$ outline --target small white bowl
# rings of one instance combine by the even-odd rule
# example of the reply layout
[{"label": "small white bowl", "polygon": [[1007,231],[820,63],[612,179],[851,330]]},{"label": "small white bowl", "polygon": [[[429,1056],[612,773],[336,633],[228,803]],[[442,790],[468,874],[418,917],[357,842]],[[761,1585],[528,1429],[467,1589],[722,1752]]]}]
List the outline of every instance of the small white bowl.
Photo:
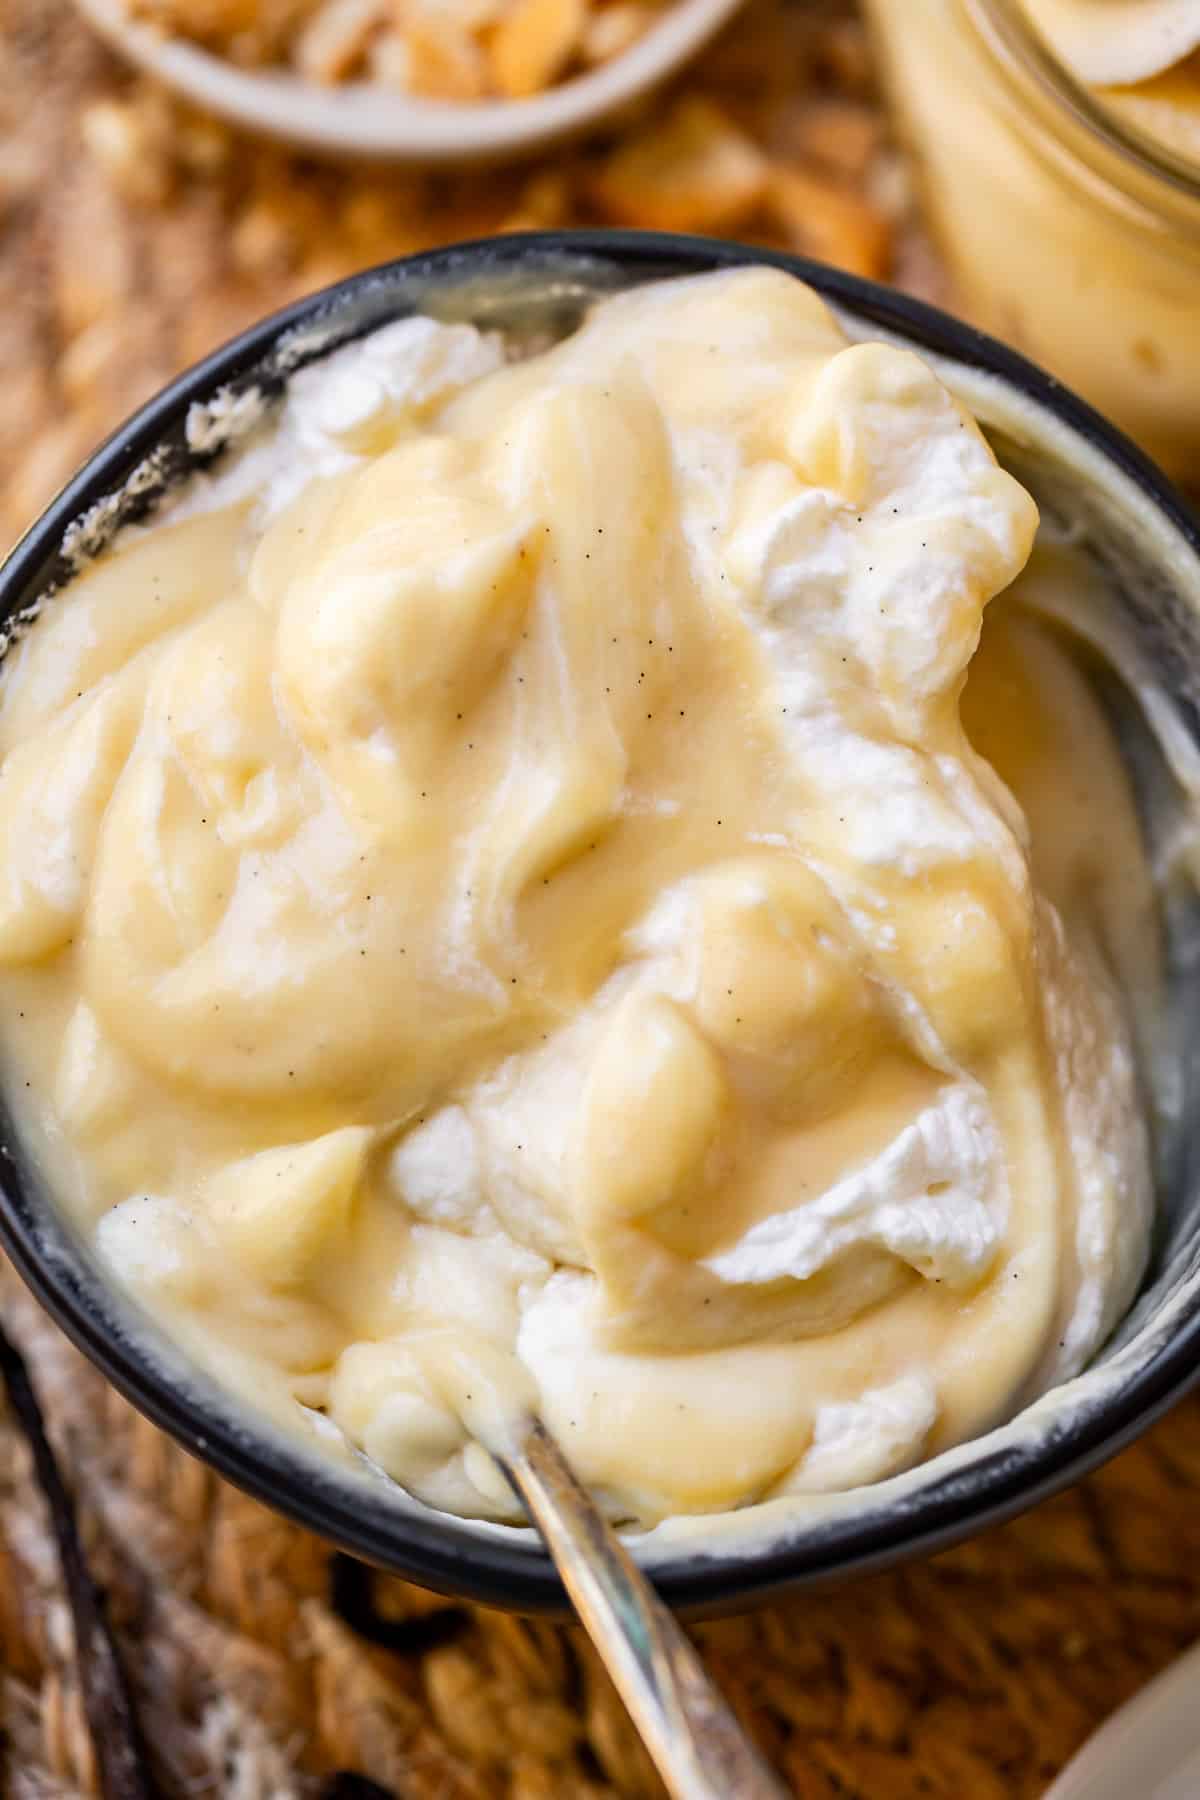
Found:
[{"label": "small white bowl", "polygon": [[430,161],[448,161],[513,156],[557,138],[575,135],[667,77],[693,54],[735,11],[742,0],[672,0],[658,23],[626,51],[596,69],[528,99],[461,103],[417,99],[363,81],[328,87],[285,72],[247,70],[187,42],[130,21],[119,0],[75,0],[81,12],[114,48],[200,107],[251,130],[333,155]]},{"label": "small white bowl", "polygon": [[1194,1800],[1200,1789],[1200,1646],[1193,1646],[1103,1724],[1047,1792],[1043,1800],[1127,1800],[1134,1794],[1141,1800]]}]

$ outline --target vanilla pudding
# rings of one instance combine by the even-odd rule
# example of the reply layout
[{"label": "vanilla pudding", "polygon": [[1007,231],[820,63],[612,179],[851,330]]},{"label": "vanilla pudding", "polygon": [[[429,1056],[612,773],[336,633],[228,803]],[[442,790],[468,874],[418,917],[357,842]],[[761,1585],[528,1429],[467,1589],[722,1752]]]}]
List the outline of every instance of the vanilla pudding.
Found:
[{"label": "vanilla pudding", "polygon": [[517,362],[475,329],[410,318],[304,370],[251,443],[108,551],[52,601],[0,668],[0,1045],[25,1138],[105,1263],[198,1357],[250,1401],[366,1455],[428,1504],[480,1518],[519,1516],[484,1447],[510,1412],[535,1406],[614,1516],[642,1523],[872,1483],[992,1425],[1087,1361],[1133,1296],[1150,1230],[1149,1160],[1127,995],[1153,985],[1155,909],[1125,770],[1090,688],[1039,614],[1038,592],[1084,579],[1069,553],[1032,552],[1037,511],[936,377],[910,351],[848,341],[821,301],[786,275],[751,269],[656,285],[603,302],[563,344]]},{"label": "vanilla pudding", "polygon": [[1022,0],[1030,20],[1062,65],[1108,109],[1130,127],[1193,165],[1200,178],[1200,7],[1195,0]]},{"label": "vanilla pudding", "polygon": [[1195,0],[868,0],[900,131],[915,155],[929,217],[952,277],[954,306],[986,330],[1018,347],[1091,402],[1187,486],[1197,483],[1200,460],[1200,10]]}]

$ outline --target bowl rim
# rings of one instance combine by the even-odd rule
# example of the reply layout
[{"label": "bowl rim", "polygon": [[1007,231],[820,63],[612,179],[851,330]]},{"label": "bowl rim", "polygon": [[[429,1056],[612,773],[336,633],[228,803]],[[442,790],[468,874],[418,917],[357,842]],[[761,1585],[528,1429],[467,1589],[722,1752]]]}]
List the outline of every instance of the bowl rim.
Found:
[{"label": "bowl rim", "polygon": [[364,80],[328,86],[289,70],[244,68],[188,39],[169,36],[126,16],[120,0],[76,0],[77,7],[94,29],[120,53],[195,104],[253,132],[336,157],[452,162],[522,155],[551,140],[575,136],[669,78],[706,44],[740,7],[744,0],[676,0],[636,43],[606,62],[528,98],[456,102],[407,95]]},{"label": "bowl rim", "polygon": [[[269,366],[272,353],[299,328],[334,321],[357,300],[382,294],[394,317],[420,307],[423,287],[444,288],[468,274],[541,270],[548,275],[616,274],[620,284],[743,266],[772,266],[807,282],[835,307],[936,356],[998,378],[1075,430],[1115,465],[1200,560],[1200,521],[1149,458],[1083,401],[1015,351],[923,301],[797,256],[724,241],[670,234],[592,230],[514,234],[453,245],[368,269],[291,305],[246,330],[170,383],[104,441],[9,554],[0,571],[0,628],[64,574],[63,543],[69,526],[115,491],[174,430],[179,439],[190,406]],[[433,1589],[485,1604],[528,1612],[566,1612],[565,1595],[541,1547],[517,1536],[482,1534],[450,1515],[372,1506],[369,1485],[344,1480],[331,1459],[327,1476],[312,1453],[256,1419],[250,1431],[161,1329],[168,1355],[146,1356],[146,1320],[129,1329],[137,1306],[105,1280],[70,1224],[27,1183],[5,1139],[11,1127],[0,1108],[0,1244],[34,1294],[70,1339],[140,1411],[237,1486],[348,1552]],[[1200,1373],[1200,1302],[1198,1298],[1125,1384],[1040,1438],[986,1451],[929,1480],[913,1505],[898,1504],[875,1514],[831,1516],[817,1529],[724,1551],[684,1541],[657,1549],[650,1565],[657,1586],[673,1607],[702,1614],[749,1607],[787,1589],[882,1567],[945,1547],[1036,1504],[1114,1454],[1180,1397]]]}]

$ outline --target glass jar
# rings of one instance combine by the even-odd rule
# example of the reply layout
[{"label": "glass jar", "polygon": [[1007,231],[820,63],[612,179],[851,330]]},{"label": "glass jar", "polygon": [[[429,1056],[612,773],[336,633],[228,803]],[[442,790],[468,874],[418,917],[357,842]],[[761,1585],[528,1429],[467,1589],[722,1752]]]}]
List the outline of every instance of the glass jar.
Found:
[{"label": "glass jar", "polygon": [[917,157],[932,222],[966,314],[981,327],[1023,349],[1134,436],[1177,477],[1200,487],[1200,168],[1126,129],[1043,48],[1013,0],[867,0],[902,133]]}]

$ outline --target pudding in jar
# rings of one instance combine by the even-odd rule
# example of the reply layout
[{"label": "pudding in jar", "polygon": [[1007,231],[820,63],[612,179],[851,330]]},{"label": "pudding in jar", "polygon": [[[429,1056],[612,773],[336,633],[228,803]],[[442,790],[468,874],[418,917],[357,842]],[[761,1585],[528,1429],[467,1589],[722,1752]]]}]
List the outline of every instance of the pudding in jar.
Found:
[{"label": "pudding in jar", "polygon": [[243,1401],[383,1470],[426,1504],[479,1519],[520,1516],[485,1446],[506,1414],[535,1408],[614,1518],[639,1524],[863,1487],[989,1428],[1086,1363],[1130,1301],[1144,1265],[1151,1212],[1149,1154],[1130,997],[1152,985],[1158,926],[1132,796],[1104,714],[1041,604],[1089,579],[1068,548],[1034,547],[1037,511],[962,407],[914,353],[850,340],[815,294],[781,272],[752,268],[648,286],[599,303],[572,336],[533,355],[465,326],[409,317],[302,370],[254,434],[52,597],[0,667],[0,1056],[24,1142],[114,1278]]},{"label": "pudding in jar", "polygon": [[1061,65],[1116,118],[1160,149],[1177,156],[1200,178],[1200,7],[1192,0],[1023,0],[1029,22]]},{"label": "pudding in jar", "polygon": [[1200,482],[1200,29],[1194,0],[868,0],[870,14],[901,133],[915,156],[929,216],[953,280],[956,301],[973,322],[1011,342],[1083,395],[1186,484]]}]

